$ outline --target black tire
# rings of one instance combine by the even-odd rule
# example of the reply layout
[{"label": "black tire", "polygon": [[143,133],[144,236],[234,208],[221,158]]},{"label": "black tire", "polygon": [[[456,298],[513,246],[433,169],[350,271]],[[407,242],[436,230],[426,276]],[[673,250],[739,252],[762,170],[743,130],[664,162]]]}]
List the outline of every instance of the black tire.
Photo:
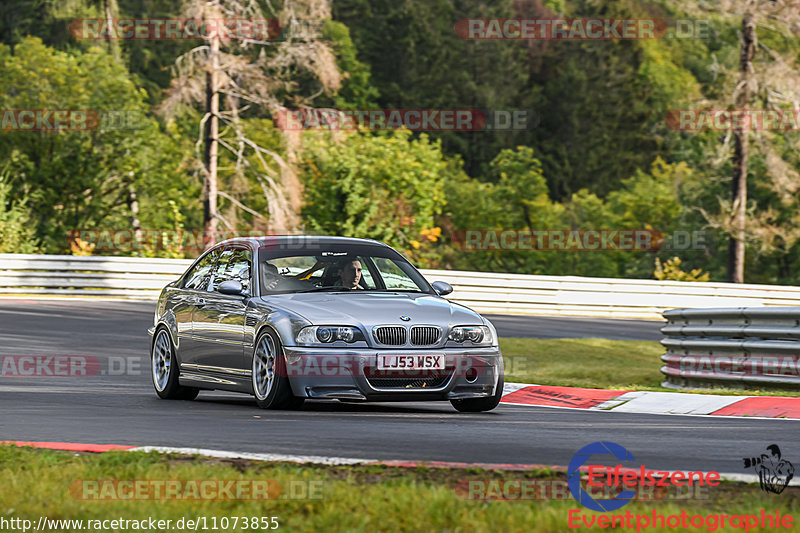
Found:
[{"label": "black tire", "polygon": [[[285,356],[280,341],[275,333],[269,329],[265,329],[259,335],[255,344],[251,365],[252,375],[251,384],[256,403],[261,409],[296,409],[303,405],[304,398],[294,396],[286,370]],[[272,375],[271,382],[268,378],[271,370]]]},{"label": "black tire", "polygon": [[198,396],[200,389],[195,387],[191,387],[181,386],[181,391],[178,399],[185,400],[194,400]]},{"label": "black tire", "polygon": [[[175,347],[166,328],[162,326],[156,330],[151,347],[151,376],[157,395],[163,399],[192,400],[198,396],[199,388],[179,386],[179,368],[180,364]],[[159,362],[155,359],[158,350]]]},{"label": "black tire", "polygon": [[494,395],[482,398],[474,398],[458,400],[450,400],[453,407],[460,412],[469,412],[469,413],[490,411],[498,405],[503,395],[504,381],[504,377],[501,375]]}]

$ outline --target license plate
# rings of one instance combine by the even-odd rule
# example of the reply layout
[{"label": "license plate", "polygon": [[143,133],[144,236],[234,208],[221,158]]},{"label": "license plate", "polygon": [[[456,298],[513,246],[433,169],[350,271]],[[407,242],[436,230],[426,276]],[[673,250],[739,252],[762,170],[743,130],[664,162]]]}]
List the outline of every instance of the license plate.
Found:
[{"label": "license plate", "polygon": [[442,355],[378,355],[378,361],[377,368],[380,370],[441,370],[445,369],[445,357]]}]

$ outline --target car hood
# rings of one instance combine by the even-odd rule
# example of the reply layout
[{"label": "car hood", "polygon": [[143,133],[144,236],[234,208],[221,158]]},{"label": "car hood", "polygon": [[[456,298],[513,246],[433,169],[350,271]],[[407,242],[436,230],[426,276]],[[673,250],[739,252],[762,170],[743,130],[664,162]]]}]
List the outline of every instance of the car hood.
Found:
[{"label": "car hood", "polygon": [[[354,291],[345,293],[303,293],[276,295],[260,298],[266,304],[277,305],[290,312],[296,313],[316,325],[363,325],[367,327],[390,324],[431,324],[443,326],[448,325],[476,325],[485,323],[481,316],[470,309],[437,296],[426,294],[365,292]],[[401,315],[409,317],[409,321],[400,320]]]}]

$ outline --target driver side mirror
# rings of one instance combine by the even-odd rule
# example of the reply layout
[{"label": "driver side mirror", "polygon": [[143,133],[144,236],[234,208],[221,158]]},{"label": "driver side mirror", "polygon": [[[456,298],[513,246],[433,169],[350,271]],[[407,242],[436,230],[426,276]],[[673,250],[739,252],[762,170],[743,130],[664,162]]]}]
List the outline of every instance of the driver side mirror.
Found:
[{"label": "driver side mirror", "polygon": [[241,282],[237,280],[228,280],[218,284],[217,291],[222,294],[236,296],[242,296],[246,297],[250,295],[244,288]]},{"label": "driver side mirror", "polygon": [[453,292],[453,287],[449,284],[443,281],[436,281],[432,283],[433,290],[434,289],[438,295],[443,296],[447,295]]}]

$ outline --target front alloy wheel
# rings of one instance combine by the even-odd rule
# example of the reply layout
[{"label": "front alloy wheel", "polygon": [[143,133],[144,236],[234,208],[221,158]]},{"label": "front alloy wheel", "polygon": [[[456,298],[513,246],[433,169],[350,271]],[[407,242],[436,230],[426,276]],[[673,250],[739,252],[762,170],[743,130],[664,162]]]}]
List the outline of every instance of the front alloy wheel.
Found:
[{"label": "front alloy wheel", "polygon": [[275,383],[275,348],[272,339],[269,335],[264,335],[257,346],[253,362],[253,382],[255,395],[258,400],[265,401],[269,395]]},{"label": "front alloy wheel", "polygon": [[296,408],[303,404],[304,399],[293,396],[286,370],[285,361],[279,341],[273,331],[267,330],[260,334],[256,343],[252,364],[252,385],[257,405],[261,408],[268,409],[285,409]]}]

